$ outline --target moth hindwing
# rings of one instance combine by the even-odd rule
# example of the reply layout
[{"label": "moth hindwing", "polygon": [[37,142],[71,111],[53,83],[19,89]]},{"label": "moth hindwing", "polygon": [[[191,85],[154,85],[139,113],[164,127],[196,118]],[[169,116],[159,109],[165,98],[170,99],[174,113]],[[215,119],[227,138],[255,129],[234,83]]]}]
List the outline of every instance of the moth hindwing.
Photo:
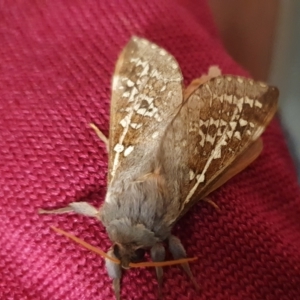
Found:
[{"label": "moth hindwing", "polygon": [[[108,189],[105,201],[99,210],[84,202],[71,203],[63,212],[72,210],[78,213],[99,218],[104,225],[113,244],[108,253],[119,260],[121,265],[106,259],[107,271],[112,278],[116,297],[120,299],[120,287],[121,269],[130,267],[130,263],[143,258],[144,251],[149,249],[153,261],[163,261],[165,257],[165,250],[162,243],[167,242],[174,259],[186,258],[186,253],[180,241],[171,234],[172,226],[193,204],[204,198],[211,192],[250,164],[261,153],[262,143],[260,136],[277,111],[278,90],[263,83],[236,76],[227,75],[196,80],[184,93],[181,71],[174,57],[165,50],[142,38],[133,37],[123,50],[117,62],[113,79],[110,121]],[[157,278],[161,286],[163,272],[161,267],[156,267]],[[184,269],[197,286],[188,265],[183,263]]]}]

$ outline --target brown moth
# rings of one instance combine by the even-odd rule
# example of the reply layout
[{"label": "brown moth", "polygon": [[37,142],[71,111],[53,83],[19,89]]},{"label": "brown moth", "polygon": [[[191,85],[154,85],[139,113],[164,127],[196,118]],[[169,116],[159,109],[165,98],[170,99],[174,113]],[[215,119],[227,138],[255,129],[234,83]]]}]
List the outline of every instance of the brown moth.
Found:
[{"label": "brown moth", "polygon": [[[277,88],[242,77],[227,75],[197,80],[184,90],[180,68],[174,57],[165,50],[143,38],[133,37],[123,50],[117,62],[113,79],[110,117],[108,190],[103,205],[98,209],[85,202],[70,203],[68,207],[56,210],[41,210],[41,213],[53,213],[74,212],[96,218],[103,223],[113,244],[108,254],[119,259],[121,264],[106,260],[107,272],[112,279],[116,298],[120,300],[120,282],[122,270],[129,267],[129,263],[137,261],[143,258],[145,250],[149,250],[153,261],[165,261],[165,249],[162,243],[166,242],[174,259],[186,258],[186,253],[179,239],[171,233],[174,225],[192,206],[246,167],[259,155],[262,149],[261,135],[276,112],[279,92]],[[162,281],[163,271],[161,267],[156,267],[157,278],[160,286]],[[188,263],[184,263],[183,267],[195,284]]]}]

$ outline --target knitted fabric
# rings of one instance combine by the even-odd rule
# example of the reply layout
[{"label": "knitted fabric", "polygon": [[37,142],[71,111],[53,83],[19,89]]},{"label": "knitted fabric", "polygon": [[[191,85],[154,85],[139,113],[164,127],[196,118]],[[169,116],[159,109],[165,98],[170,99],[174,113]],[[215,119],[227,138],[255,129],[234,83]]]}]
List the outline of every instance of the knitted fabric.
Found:
[{"label": "knitted fabric", "polygon": [[[175,56],[181,67],[186,84],[207,71],[210,64],[219,65],[223,73],[247,75],[226,53],[222,46],[205,0],[192,1],[156,0],[147,1],[117,0],[104,1],[80,0],[23,1],[17,0],[1,3],[0,16],[0,246],[0,300],[45,299],[49,300],[114,299],[111,283],[102,258],[52,231],[49,227],[53,225],[67,231],[104,250],[108,249],[111,244],[102,224],[93,219],[73,214],[59,215],[37,215],[38,208],[59,208],[75,201],[86,201],[100,207],[106,193],[107,155],[105,147],[88,125],[92,121],[108,136],[109,125],[110,81],[118,54],[132,35],[142,36],[162,46]],[[190,267],[203,292],[197,294],[190,280],[180,268],[175,266],[165,268],[163,291],[164,299],[300,299],[300,199],[296,176],[278,121],[274,120],[263,135],[264,149],[262,154],[253,164],[210,196],[221,207],[218,212],[210,204],[199,202],[175,226],[173,233],[181,239],[189,257],[200,257]],[[123,273],[122,299],[157,299],[157,286],[154,268],[148,269],[132,269]]]}]

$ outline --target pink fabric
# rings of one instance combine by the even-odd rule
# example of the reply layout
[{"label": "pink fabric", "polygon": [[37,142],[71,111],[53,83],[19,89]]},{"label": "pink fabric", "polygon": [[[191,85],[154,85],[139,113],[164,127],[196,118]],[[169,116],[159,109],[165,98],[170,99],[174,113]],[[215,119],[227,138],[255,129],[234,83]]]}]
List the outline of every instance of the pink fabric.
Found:
[{"label": "pink fabric", "polygon": [[[247,75],[226,53],[217,35],[210,13],[204,0],[193,1],[155,0],[148,1],[116,0],[105,1],[77,0],[26,1],[16,0],[1,5],[0,14],[0,204],[0,300],[44,299],[50,300],[113,299],[111,280],[107,277],[103,259],[50,230],[51,225],[64,229],[105,250],[109,248],[110,242],[102,225],[91,219],[79,215],[41,216],[37,214],[38,208],[62,207],[73,201],[87,201],[97,206],[102,203],[106,189],[107,157],[105,148],[88,125],[92,121],[107,135],[109,126],[110,83],[118,53],[133,34],[145,37],[164,47],[176,57],[181,67],[186,83],[206,72],[210,64],[218,64],[225,73]],[[189,256],[199,256],[198,261],[190,265],[203,293],[198,296],[184,271],[177,267],[166,267],[163,290],[164,299],[299,299],[300,289],[300,208],[300,196],[293,167],[278,121],[273,121],[263,137],[265,145],[264,151],[256,162],[213,194],[213,199],[221,209],[220,213],[206,203],[198,203],[176,226],[173,231],[182,241]],[[133,269],[124,274],[122,286],[122,299],[157,299],[157,287],[154,269]]]}]

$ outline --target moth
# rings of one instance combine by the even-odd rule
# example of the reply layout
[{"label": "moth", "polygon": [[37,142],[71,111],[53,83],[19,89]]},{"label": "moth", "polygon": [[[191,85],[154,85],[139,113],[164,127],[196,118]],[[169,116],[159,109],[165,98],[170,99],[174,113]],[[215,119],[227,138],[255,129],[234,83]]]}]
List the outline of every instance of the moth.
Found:
[{"label": "moth", "polygon": [[[119,260],[119,265],[107,258],[106,265],[109,276],[113,279],[113,286],[116,298],[120,300],[120,281],[123,269],[128,269],[130,263],[143,259],[145,251],[149,250],[152,261],[165,261],[165,243],[175,260],[185,258],[186,252],[180,240],[172,234],[173,225],[198,201],[205,200],[208,195],[246,167],[257,158],[262,149],[261,135],[276,112],[279,93],[277,88],[239,76],[221,75],[214,78],[203,77],[195,81],[184,90],[180,67],[174,57],[164,49],[145,39],[133,36],[119,56],[113,76],[108,149],[109,155],[108,188],[104,203],[99,209],[86,202],[75,202],[62,209],[43,211],[40,213],[54,213],[73,212],[95,218],[103,223],[112,242],[112,246],[108,252],[110,256]],[[160,287],[162,282],[163,270],[160,266],[155,268]],[[183,268],[195,283],[188,263],[182,263]]]}]

